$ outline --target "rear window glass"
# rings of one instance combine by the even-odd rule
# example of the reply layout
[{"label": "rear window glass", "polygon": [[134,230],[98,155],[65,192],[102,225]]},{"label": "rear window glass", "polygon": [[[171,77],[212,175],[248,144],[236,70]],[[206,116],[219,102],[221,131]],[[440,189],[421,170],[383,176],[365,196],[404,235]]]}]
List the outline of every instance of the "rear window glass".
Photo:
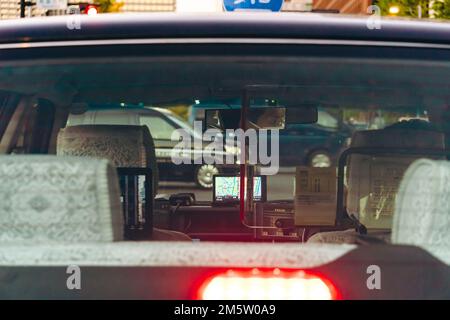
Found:
[{"label": "rear window glass", "polygon": [[[151,141],[131,140],[142,144],[143,153],[128,165],[134,169],[138,163],[153,170],[155,201],[155,213],[163,207],[160,201],[176,196],[171,208],[181,212],[191,204],[235,212],[227,228],[223,215],[206,225],[186,215],[171,223],[154,218],[157,226],[184,233],[195,239],[210,240],[205,234],[224,234],[228,233],[245,234],[247,240],[305,241],[316,233],[336,230],[337,221],[361,225],[371,232],[379,232],[389,241],[400,185],[408,168],[418,159],[446,160],[450,140],[448,86],[450,82],[450,62],[387,58],[382,59],[305,57],[295,56],[277,58],[256,56],[204,58],[200,57],[157,58],[130,58],[109,63],[96,60],[37,62],[25,65],[9,63],[7,68],[0,68],[0,123],[1,151],[6,154],[31,154],[82,155],[81,151],[63,150],[61,136],[67,128],[78,128],[81,136],[100,126],[120,136],[121,126],[147,129]],[[239,202],[241,189],[235,180],[224,177],[241,175],[244,169],[246,177],[263,176],[264,180],[258,180],[258,194],[251,192],[246,182],[245,204]],[[286,217],[280,219],[261,214],[279,206],[286,209]],[[111,144],[104,158],[124,154],[123,144]]]}]

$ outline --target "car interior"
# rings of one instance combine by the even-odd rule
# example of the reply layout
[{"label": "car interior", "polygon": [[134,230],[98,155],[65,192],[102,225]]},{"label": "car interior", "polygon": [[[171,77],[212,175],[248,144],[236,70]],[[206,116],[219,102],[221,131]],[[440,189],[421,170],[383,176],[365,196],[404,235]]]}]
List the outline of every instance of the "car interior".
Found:
[{"label": "car interior", "polygon": [[[302,243],[323,243],[369,245],[391,243],[423,246],[443,261],[450,261],[449,205],[450,171],[447,142],[450,138],[447,121],[450,110],[449,84],[450,64],[446,61],[425,61],[386,59],[340,59],[338,64],[333,58],[289,57],[274,59],[262,56],[246,57],[188,57],[131,58],[113,63],[97,59],[78,61],[57,60],[21,63],[8,62],[0,68],[0,185],[0,229],[0,239],[10,241],[72,241],[70,235],[80,234],[76,241],[134,241],[136,245],[144,241],[228,241]],[[162,180],[152,135],[147,125],[111,124],[86,124],[66,125],[70,116],[89,112],[89,104],[118,105],[123,114],[128,105],[165,108],[183,117],[197,100],[223,100],[225,109],[216,109],[216,125],[203,120],[203,130],[214,128],[217,137],[229,130],[248,129],[271,136],[269,153],[264,138],[240,140],[240,161],[232,164],[237,173],[220,172],[212,177],[214,184],[212,189],[202,189],[189,182],[169,182]],[[277,167],[276,152],[277,131],[289,124],[306,125],[317,122],[317,109],[328,111],[353,131],[347,141],[342,141],[329,167],[313,167],[301,162],[294,166]],[[241,100],[240,109],[228,109],[226,101]],[[56,220],[71,231],[52,228]],[[270,108],[283,108],[283,112],[272,113]],[[252,112],[259,108],[258,118],[251,118]],[[275,174],[264,175],[270,169],[276,168]]]}]

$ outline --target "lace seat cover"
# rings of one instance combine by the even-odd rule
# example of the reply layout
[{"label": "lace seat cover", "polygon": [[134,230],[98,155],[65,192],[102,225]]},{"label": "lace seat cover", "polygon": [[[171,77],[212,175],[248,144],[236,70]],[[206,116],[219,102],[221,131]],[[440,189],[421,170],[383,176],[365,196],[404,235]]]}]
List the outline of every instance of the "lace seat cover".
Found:
[{"label": "lace seat cover", "polygon": [[108,242],[122,240],[123,225],[116,171],[112,167],[107,160],[98,160],[83,158],[29,155],[25,156],[0,156],[0,244],[15,244],[25,243],[29,245],[56,243]]},{"label": "lace seat cover", "polygon": [[0,265],[17,266],[65,266],[73,264],[81,266],[161,266],[190,267],[199,266],[232,267],[305,268],[317,267],[333,261],[356,249],[356,245],[315,244],[281,243],[275,244],[263,243],[183,242],[169,242],[158,241],[154,242],[130,242],[58,245],[40,245],[32,246],[14,245],[4,246],[0,244]]},{"label": "lace seat cover", "polygon": [[147,127],[143,126],[123,125],[77,125],[75,126],[70,126],[60,130],[57,140],[57,155],[65,155],[101,158],[110,160],[117,167],[150,167],[152,170],[154,193],[157,191],[158,179],[158,172],[157,168],[154,144],[153,140]]},{"label": "lace seat cover", "polygon": [[450,162],[446,161],[437,161],[421,159],[414,162],[408,169],[400,186],[396,202],[392,233],[392,243],[416,245],[424,248],[448,264],[450,264]]},{"label": "lace seat cover", "polygon": [[[355,215],[364,226],[369,230],[377,229],[390,230],[392,226],[395,207],[395,200],[399,183],[408,167],[416,160],[425,156],[417,155],[404,155],[392,153],[375,155],[353,154],[349,156],[347,169],[348,179],[346,207],[349,214]],[[353,132],[351,142],[351,147],[385,148],[394,150],[401,148],[414,150],[431,149],[438,151],[444,151],[444,136],[441,132],[408,128],[399,128],[394,125],[380,130],[366,130]],[[404,126],[410,122],[404,121],[395,125]]]},{"label": "lace seat cover", "polygon": [[355,244],[357,240],[358,233],[353,229],[348,229],[350,230],[340,231],[320,232],[315,234],[308,239],[307,243],[324,243],[347,244]]},{"label": "lace seat cover", "polygon": [[[78,125],[74,126],[70,126],[60,130],[57,143],[57,155],[85,156],[108,159],[117,167],[150,167],[152,170],[153,182],[153,194],[156,195],[159,179],[155,151],[154,142],[149,130],[146,126],[127,125]],[[190,241],[190,238],[186,235],[175,231],[153,228],[152,240],[167,240]]]}]

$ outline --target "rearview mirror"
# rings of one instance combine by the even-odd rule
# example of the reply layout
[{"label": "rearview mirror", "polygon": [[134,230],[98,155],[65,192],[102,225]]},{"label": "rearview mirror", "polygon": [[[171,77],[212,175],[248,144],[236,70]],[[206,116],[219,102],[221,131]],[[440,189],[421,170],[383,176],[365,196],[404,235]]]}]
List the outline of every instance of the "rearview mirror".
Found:
[{"label": "rearview mirror", "polygon": [[[284,129],[286,124],[308,124],[317,122],[318,116],[317,108],[313,106],[304,106],[300,108],[268,107],[253,107],[248,110],[247,117],[247,127],[258,129]],[[229,129],[235,130],[240,128],[241,114],[241,109],[211,109],[209,110],[205,110],[205,129],[212,128],[218,129],[222,131]]]}]

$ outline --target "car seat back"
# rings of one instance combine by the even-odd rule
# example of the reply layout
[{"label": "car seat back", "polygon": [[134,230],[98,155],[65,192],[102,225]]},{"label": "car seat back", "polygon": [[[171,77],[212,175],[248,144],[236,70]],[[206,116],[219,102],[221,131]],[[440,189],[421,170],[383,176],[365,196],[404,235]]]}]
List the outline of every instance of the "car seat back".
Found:
[{"label": "car seat back", "polygon": [[406,172],[400,186],[396,202],[392,233],[392,242],[398,244],[407,244],[420,246],[425,248],[445,261],[450,261],[450,162],[446,161],[436,161],[425,159],[421,159],[414,162]]},{"label": "car seat back", "polygon": [[63,155],[84,156],[109,159],[116,167],[148,167],[152,169],[153,183],[153,192],[156,194],[158,183],[158,172],[155,153],[154,143],[151,134],[146,126],[110,125],[79,125],[75,126],[71,126],[61,129],[58,135],[57,146],[57,155]]},{"label": "car seat back", "polygon": [[[400,181],[409,165],[417,159],[427,155],[425,151],[422,156],[419,150],[430,149],[444,152],[444,135],[437,131],[412,128],[407,127],[406,122],[400,126],[394,126],[379,130],[356,131],[352,138],[351,147],[386,148],[386,150],[392,149],[392,153],[372,155],[360,154],[349,155],[347,170],[348,177],[347,186],[347,199],[346,204],[347,212],[354,215],[369,229],[382,229],[387,230],[391,228],[396,196]],[[399,148],[415,150],[419,153],[411,155],[404,155],[396,153]]]},{"label": "car seat back", "polygon": [[0,157],[0,243],[10,243],[14,244],[102,242],[119,241],[123,239],[123,222],[117,173],[107,160],[99,160],[82,158],[35,155],[19,156],[9,155]]}]

